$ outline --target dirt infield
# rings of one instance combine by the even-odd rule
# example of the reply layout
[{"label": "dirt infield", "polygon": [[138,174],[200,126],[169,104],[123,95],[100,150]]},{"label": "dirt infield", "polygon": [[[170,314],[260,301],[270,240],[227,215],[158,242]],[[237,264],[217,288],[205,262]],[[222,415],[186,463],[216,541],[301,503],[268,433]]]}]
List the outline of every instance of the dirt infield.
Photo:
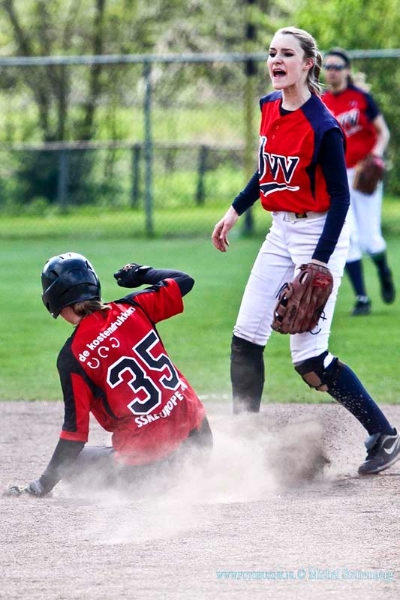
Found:
[{"label": "dirt infield", "polygon": [[[61,483],[50,498],[0,497],[1,515],[0,597],[8,600],[26,598],[31,600],[80,599],[94,600],[139,599],[148,600],[283,599],[319,599],[373,600],[400,598],[400,524],[399,513],[400,485],[400,461],[383,475],[366,478],[357,478],[357,468],[364,457],[364,430],[342,407],[330,403],[318,405],[264,405],[262,413],[251,418],[231,417],[229,404],[206,403],[215,441],[214,457],[206,475],[188,473],[165,494],[147,492],[143,498],[132,498],[110,491],[78,490]],[[64,408],[61,403],[31,402],[0,403],[2,469],[0,483],[2,490],[12,483],[22,484],[42,474],[57,441]],[[93,424],[90,444],[108,443],[109,436]],[[383,408],[394,425],[400,426],[400,407],[390,406]]]}]

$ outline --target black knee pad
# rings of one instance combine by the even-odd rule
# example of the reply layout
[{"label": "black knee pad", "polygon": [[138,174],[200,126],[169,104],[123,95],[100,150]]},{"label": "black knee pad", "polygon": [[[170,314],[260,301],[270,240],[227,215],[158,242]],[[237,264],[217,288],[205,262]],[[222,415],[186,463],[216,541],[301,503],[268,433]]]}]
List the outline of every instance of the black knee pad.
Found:
[{"label": "black knee pad", "polygon": [[327,367],[324,366],[324,359],[328,356],[328,352],[326,351],[315,357],[313,357],[295,365],[295,369],[309,386],[319,391],[328,391],[333,385],[335,381],[341,364],[336,356],[335,356]]},{"label": "black knee pad", "polygon": [[259,412],[264,382],[264,361],[263,357],[264,347],[245,340],[234,335],[232,339],[231,350],[231,378],[233,395],[234,413],[245,412]]}]

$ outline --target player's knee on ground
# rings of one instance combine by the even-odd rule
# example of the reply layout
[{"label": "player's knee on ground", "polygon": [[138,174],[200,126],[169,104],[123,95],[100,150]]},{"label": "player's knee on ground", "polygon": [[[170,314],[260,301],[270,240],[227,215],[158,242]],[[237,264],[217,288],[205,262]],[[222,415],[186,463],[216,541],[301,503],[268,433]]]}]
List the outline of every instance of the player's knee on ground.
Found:
[{"label": "player's knee on ground", "polygon": [[332,387],[336,379],[340,365],[338,358],[333,356],[327,351],[326,351],[319,355],[320,356],[313,357],[295,365],[295,369],[301,376],[304,381],[311,387],[317,390],[317,391],[326,392]]},{"label": "player's knee on ground", "polygon": [[234,407],[234,413],[245,412],[259,412],[264,382],[264,362],[263,355],[264,347],[245,340],[234,335],[232,339],[231,350],[231,377]]}]

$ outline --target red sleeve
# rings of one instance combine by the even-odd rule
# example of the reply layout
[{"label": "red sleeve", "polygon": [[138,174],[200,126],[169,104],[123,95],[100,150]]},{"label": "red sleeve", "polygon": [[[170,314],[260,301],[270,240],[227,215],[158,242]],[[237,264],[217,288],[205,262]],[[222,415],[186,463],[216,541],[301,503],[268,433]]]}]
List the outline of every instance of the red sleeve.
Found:
[{"label": "red sleeve", "polygon": [[153,323],[161,321],[183,312],[184,308],[181,292],[179,286],[175,280],[171,279],[166,279],[156,285],[146,289],[132,296],[132,300],[140,305],[143,310]]}]

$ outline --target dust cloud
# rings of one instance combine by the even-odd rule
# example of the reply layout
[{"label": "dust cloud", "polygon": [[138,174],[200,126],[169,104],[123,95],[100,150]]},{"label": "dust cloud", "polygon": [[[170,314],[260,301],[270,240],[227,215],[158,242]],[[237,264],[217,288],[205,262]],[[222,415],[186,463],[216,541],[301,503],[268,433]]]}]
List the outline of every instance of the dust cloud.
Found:
[{"label": "dust cloud", "polygon": [[188,531],[202,530],[218,517],[218,507],[224,504],[257,502],[277,497],[286,490],[305,485],[324,476],[324,469],[330,464],[323,451],[323,425],[316,420],[299,420],[272,431],[259,415],[238,415],[229,419],[224,415],[213,415],[210,420],[214,439],[214,447],[211,459],[207,466],[198,466],[203,463],[199,454],[188,454],[178,473],[158,474],[137,487],[102,488],[97,472],[79,483],[61,484],[57,494],[61,500],[94,505],[87,526],[87,536],[97,544],[120,544],[170,538]]}]

